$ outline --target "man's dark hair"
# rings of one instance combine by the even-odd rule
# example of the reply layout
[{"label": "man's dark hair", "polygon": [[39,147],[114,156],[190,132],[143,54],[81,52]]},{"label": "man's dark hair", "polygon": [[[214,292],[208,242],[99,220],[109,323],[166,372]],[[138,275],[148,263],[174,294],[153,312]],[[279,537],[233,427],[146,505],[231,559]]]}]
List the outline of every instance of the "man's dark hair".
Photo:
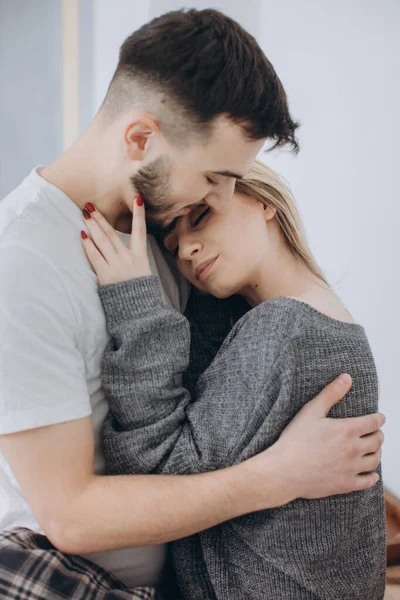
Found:
[{"label": "man's dark hair", "polygon": [[[273,147],[290,144],[294,153],[298,151],[298,144],[294,132],[299,125],[291,119],[285,91],[273,67],[264,54],[255,39],[235,21],[218,11],[210,9],[200,11],[192,9],[169,12],[152,20],[130,35],[121,47],[118,65],[104,103],[105,110],[117,111],[128,102],[136,101],[140,103],[155,94],[170,116],[161,119],[165,131],[172,134],[180,120],[186,120],[193,131],[205,135],[210,133],[215,118],[224,115],[242,127],[249,139],[255,140],[269,138],[275,141]],[[141,99],[139,89],[145,94]]]}]

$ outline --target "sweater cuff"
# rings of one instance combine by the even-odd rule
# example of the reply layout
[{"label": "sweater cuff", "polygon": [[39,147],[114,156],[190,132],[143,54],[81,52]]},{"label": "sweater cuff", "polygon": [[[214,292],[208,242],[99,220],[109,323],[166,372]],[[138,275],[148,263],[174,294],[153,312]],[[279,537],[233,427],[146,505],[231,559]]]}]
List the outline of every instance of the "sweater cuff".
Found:
[{"label": "sweater cuff", "polygon": [[165,307],[164,304],[161,283],[158,276],[148,276],[113,284],[108,284],[99,287],[99,294],[108,322],[115,324],[122,323],[127,320],[132,320],[144,313],[148,313],[149,311]]}]

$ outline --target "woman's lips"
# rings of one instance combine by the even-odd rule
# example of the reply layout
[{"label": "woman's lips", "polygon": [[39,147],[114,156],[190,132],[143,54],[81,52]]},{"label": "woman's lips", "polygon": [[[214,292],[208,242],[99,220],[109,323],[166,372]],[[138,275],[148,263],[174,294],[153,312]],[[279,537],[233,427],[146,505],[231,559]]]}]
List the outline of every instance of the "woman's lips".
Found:
[{"label": "woman's lips", "polygon": [[218,256],[212,260],[198,271],[196,274],[196,278],[200,281],[204,281],[206,279],[214,265],[218,257]]}]

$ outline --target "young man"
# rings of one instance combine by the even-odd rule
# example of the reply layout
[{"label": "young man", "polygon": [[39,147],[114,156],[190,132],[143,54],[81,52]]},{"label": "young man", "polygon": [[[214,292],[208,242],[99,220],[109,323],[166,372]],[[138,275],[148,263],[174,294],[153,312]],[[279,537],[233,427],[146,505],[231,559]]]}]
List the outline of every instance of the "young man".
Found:
[{"label": "young man", "polygon": [[[82,209],[90,211],[92,202],[120,232],[130,232],[132,201],[140,191],[153,229],[168,227],[174,219],[202,201],[217,210],[231,199],[235,178],[244,176],[267,138],[279,146],[289,143],[296,150],[295,128],[280,80],[253,38],[232,20],[213,10],[169,13],[149,23],[129,37],[121,48],[119,64],[101,109],[83,136],[49,167],[35,169],[0,205],[0,278],[1,348],[0,352],[1,460],[0,553],[0,594],[8,598],[150,598],[153,591],[132,588],[156,585],[163,567],[166,543],[246,513],[281,505],[297,497],[315,498],[370,487],[377,481],[376,473],[363,474],[365,454],[379,465],[384,416],[377,414],[349,420],[326,419],[330,407],[347,393],[351,384],[350,377],[332,383],[297,415],[273,447],[242,464],[222,471],[192,476],[105,476],[99,433],[108,409],[100,381],[100,363],[108,338],[95,277],[81,247]],[[180,309],[184,304],[176,282],[153,238],[149,236],[150,260],[163,281],[166,302]]]}]

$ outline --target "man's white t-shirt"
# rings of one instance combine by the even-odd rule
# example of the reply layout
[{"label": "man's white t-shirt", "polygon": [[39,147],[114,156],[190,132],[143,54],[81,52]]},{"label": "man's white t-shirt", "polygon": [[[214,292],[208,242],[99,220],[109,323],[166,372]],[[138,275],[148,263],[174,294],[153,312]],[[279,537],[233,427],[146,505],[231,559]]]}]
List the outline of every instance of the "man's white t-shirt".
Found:
[{"label": "man's white t-shirt", "polygon": [[[36,168],[13,192],[0,202],[0,434],[6,434],[92,416],[95,442],[95,472],[104,474],[104,459],[101,446],[101,428],[108,409],[101,384],[100,368],[103,352],[109,339],[95,275],[87,259],[81,243],[80,232],[84,227],[81,210],[60,190],[43,179]],[[92,554],[87,557],[119,577],[127,586],[152,585],[157,581],[165,560],[165,545]],[[43,534],[8,464],[0,451],[0,531],[15,527],[25,527]],[[183,308],[187,295],[188,285],[181,279],[178,285],[154,239],[148,235],[148,250],[153,273],[159,275],[163,284],[166,303],[179,310]],[[120,233],[126,243],[130,236]]]}]

